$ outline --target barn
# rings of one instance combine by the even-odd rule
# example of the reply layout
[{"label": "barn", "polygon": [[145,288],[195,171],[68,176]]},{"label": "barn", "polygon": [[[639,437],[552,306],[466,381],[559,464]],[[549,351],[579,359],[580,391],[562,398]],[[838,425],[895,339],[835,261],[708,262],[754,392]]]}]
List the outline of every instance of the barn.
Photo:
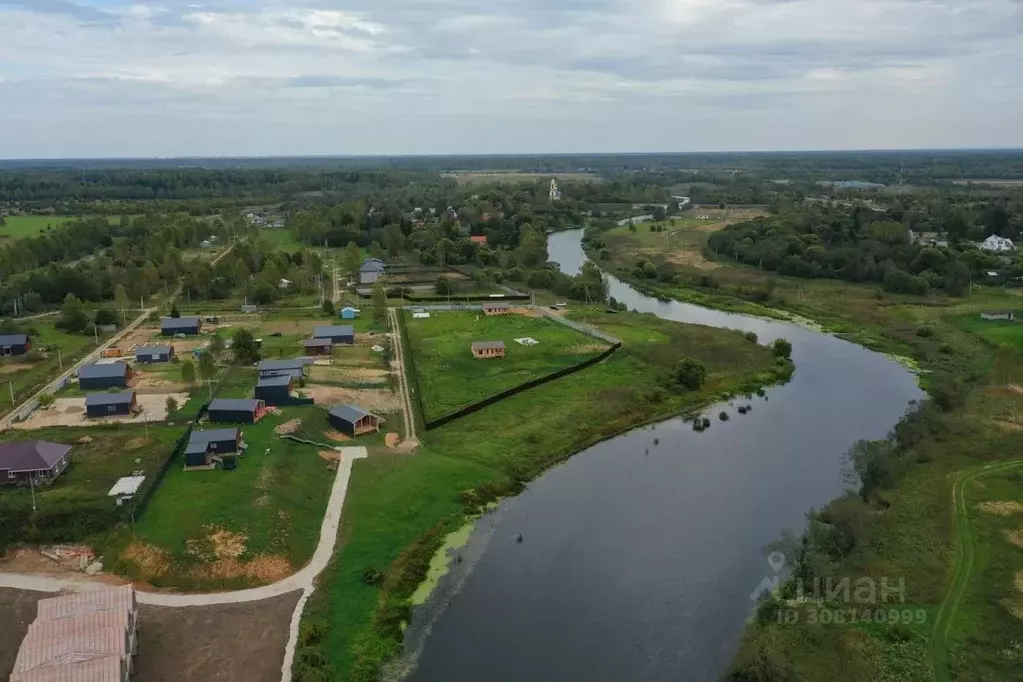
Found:
[{"label": "barn", "polygon": [[131,368],[124,362],[113,362],[105,364],[95,364],[82,366],[78,371],[79,385],[82,390],[102,390],[110,388],[125,388],[132,375]]},{"label": "barn", "polygon": [[333,342],[328,338],[317,338],[313,339],[307,339],[302,342],[306,354],[311,355],[331,355]]},{"label": "barn", "polygon": [[262,400],[268,405],[279,405],[288,404],[291,399],[291,393],[293,389],[293,377],[286,374],[284,375],[261,378],[258,382],[255,389],[255,394],[256,398]]},{"label": "barn", "polygon": [[137,363],[148,364],[163,363],[170,362],[174,355],[174,350],[172,345],[165,345],[163,346],[141,346],[136,348],[135,353],[135,359]]},{"label": "barn", "polygon": [[225,399],[219,398],[212,401],[209,406],[207,412],[211,422],[216,423],[255,423],[266,414],[266,406],[263,400],[257,399]]},{"label": "barn", "polygon": [[353,405],[338,405],[330,409],[328,418],[332,426],[346,435],[355,436],[378,431],[380,418]]},{"label": "barn", "polygon": [[272,360],[263,360],[258,363],[258,370],[260,378],[285,375],[299,379],[303,377],[306,362],[301,359],[295,358],[296,359]]},{"label": "barn", "polygon": [[31,343],[27,334],[12,334],[10,335],[0,335],[0,356],[16,356],[25,354],[31,347]]},{"label": "barn", "polygon": [[241,433],[236,427],[226,429],[216,429],[201,431],[193,431],[185,450],[185,458],[186,466],[204,466],[210,464],[214,456],[235,454],[242,448]]},{"label": "barn", "polygon": [[314,333],[314,338],[319,339],[329,339],[336,344],[354,344],[355,340],[355,334],[354,327],[350,325],[330,325],[326,326],[316,326]]},{"label": "barn", "polygon": [[115,416],[126,416],[138,411],[138,405],[135,391],[117,393],[100,393],[87,396],[85,404],[86,416],[90,418],[97,418]]},{"label": "barn", "polygon": [[178,334],[191,335],[198,335],[200,331],[202,322],[199,317],[182,317],[178,318],[163,318],[161,322],[161,334],[164,336],[173,336]]}]

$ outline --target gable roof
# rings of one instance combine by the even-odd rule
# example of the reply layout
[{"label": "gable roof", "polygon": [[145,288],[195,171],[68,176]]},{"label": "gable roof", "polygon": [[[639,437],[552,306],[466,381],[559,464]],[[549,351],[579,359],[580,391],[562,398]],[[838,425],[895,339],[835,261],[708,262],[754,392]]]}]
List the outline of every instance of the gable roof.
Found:
[{"label": "gable roof", "polygon": [[200,322],[200,318],[195,316],[189,316],[191,317],[169,318],[163,318],[161,321],[161,329],[174,329],[199,327]]},{"label": "gable roof", "polygon": [[349,306],[347,306],[343,308],[342,307],[341,312],[351,311],[352,312],[358,313],[359,311],[360,310]]},{"label": "gable roof", "polygon": [[28,341],[28,334],[11,334],[9,335],[0,335],[0,346],[17,345],[25,345]]},{"label": "gable roof", "polygon": [[126,378],[128,371],[128,365],[121,362],[115,362],[111,363],[86,365],[81,367],[78,372],[79,379],[118,378]]},{"label": "gable roof", "polygon": [[305,361],[299,358],[291,359],[269,360],[263,360],[258,363],[258,371],[277,370],[300,370],[305,366]]},{"label": "gable roof", "polygon": [[509,307],[509,304],[505,302],[491,301],[487,301],[482,304],[484,309],[491,308],[489,309],[499,308],[501,309]]},{"label": "gable roof", "polygon": [[356,406],[352,405],[337,405],[330,409],[329,414],[342,420],[353,424],[365,416],[371,416],[371,413],[367,412]]},{"label": "gable roof", "polygon": [[86,407],[95,406],[130,404],[135,396],[135,391],[127,391],[129,392],[92,394],[86,397]]},{"label": "gable roof", "polygon": [[307,339],[302,341],[303,347],[316,347],[331,346],[334,342],[329,338],[315,338],[311,339]]},{"label": "gable roof", "polygon": [[136,358],[140,355],[162,355],[166,354],[169,355],[172,351],[172,346],[166,345],[162,345],[158,346],[142,346],[136,347],[135,352]]},{"label": "gable roof", "polygon": [[71,446],[47,441],[14,441],[12,442],[0,443],[0,470],[9,470],[13,472],[20,472],[50,469],[71,450]]},{"label": "gable roof", "polygon": [[474,235],[469,237],[470,241],[476,243],[488,243],[488,238],[483,235]]},{"label": "gable roof", "polygon": [[483,341],[479,342],[472,342],[470,347],[474,350],[495,349],[504,349],[505,345],[503,341]]},{"label": "gable roof", "polygon": [[222,410],[229,411],[238,411],[255,412],[260,401],[255,399],[227,399],[217,398],[212,401],[208,407],[208,411],[218,411]]},{"label": "gable roof", "polygon": [[257,384],[257,388],[273,386],[289,386],[293,377],[289,374],[283,374],[281,375],[260,378]]},{"label": "gable roof", "polygon": [[234,440],[238,438],[239,432],[239,428],[224,428],[220,429],[212,429],[192,432],[190,438],[190,444],[195,443],[208,443],[211,441]]},{"label": "gable roof", "polygon": [[378,259],[369,259],[364,262],[360,268],[360,272],[383,272],[385,269],[383,262]]},{"label": "gable roof", "polygon": [[120,586],[79,592],[48,598],[41,599],[37,604],[37,620],[64,618],[73,616],[77,614],[111,610],[134,610],[136,606],[134,586],[130,585]]},{"label": "gable roof", "polygon": [[318,326],[315,328],[314,335],[315,338],[325,338],[337,336],[354,336],[354,327],[350,325],[331,325],[327,326]]}]

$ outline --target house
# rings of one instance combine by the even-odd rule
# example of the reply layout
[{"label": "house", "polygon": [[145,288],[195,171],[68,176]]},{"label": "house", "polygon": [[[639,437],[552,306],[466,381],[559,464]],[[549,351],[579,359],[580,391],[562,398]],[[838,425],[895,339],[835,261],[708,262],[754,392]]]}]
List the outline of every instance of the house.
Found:
[{"label": "house", "polygon": [[235,428],[192,431],[188,444],[185,449],[185,465],[189,467],[211,465],[214,457],[226,455],[236,455],[243,447],[240,430]]},{"label": "house", "polygon": [[333,343],[354,344],[355,340],[355,336],[354,327],[350,325],[331,325],[327,326],[316,326],[314,332],[314,338],[319,339],[330,339]]},{"label": "house", "polygon": [[258,309],[256,305],[250,304],[245,304],[241,306],[241,312],[246,314],[257,313]]},{"label": "house", "polygon": [[360,269],[359,275],[361,284],[369,284],[374,283],[384,274],[385,267],[381,259],[371,258],[364,261]]},{"label": "house", "polygon": [[98,393],[87,396],[85,404],[86,416],[90,418],[97,418],[115,416],[127,416],[139,411],[136,395],[134,391],[129,391],[118,393]]},{"label": "house", "polygon": [[312,339],[307,339],[302,342],[305,352],[309,355],[331,355],[333,342],[328,338],[316,338]]},{"label": "house", "polygon": [[174,356],[174,348],[170,345],[165,345],[161,346],[140,346],[135,349],[135,358],[136,362],[144,364],[165,363],[171,361]]},{"label": "house", "polygon": [[492,341],[488,342],[471,342],[471,351],[475,358],[492,358],[505,356],[505,344],[501,341]]},{"label": "house", "polygon": [[263,401],[268,405],[282,405],[290,402],[293,388],[293,377],[286,374],[284,375],[267,377],[259,379],[255,389],[255,397]]},{"label": "house", "polygon": [[217,398],[210,403],[207,413],[212,423],[257,423],[266,413],[266,404],[260,399],[228,399]]},{"label": "house", "polygon": [[474,235],[469,237],[470,241],[477,244],[488,244],[488,237],[481,235]]},{"label": "house", "polygon": [[258,363],[258,370],[260,378],[285,375],[299,379],[303,377],[304,373],[304,367],[306,363],[303,359],[296,359],[270,360],[263,360]]},{"label": "house", "polygon": [[355,319],[358,315],[360,311],[357,309],[350,307],[346,307],[341,309],[339,316],[343,319]]},{"label": "house", "polygon": [[27,334],[13,334],[11,335],[0,335],[0,356],[13,356],[24,355],[27,351],[31,349],[31,343]]},{"label": "house", "polygon": [[355,437],[364,434],[379,431],[380,418],[353,405],[339,405],[331,408],[328,414],[329,423],[339,431],[349,436]]},{"label": "house", "polygon": [[127,503],[131,502],[145,480],[146,476],[140,475],[119,478],[117,482],[112,487],[108,493],[107,497],[114,497],[116,506],[122,506]]},{"label": "house", "polygon": [[0,485],[25,483],[29,480],[51,482],[59,476],[69,463],[71,446],[47,441],[13,441],[0,444]]},{"label": "house", "polygon": [[191,335],[198,335],[200,331],[202,322],[199,317],[191,317],[169,318],[163,318],[161,325],[161,334],[164,336],[173,336],[178,334]]},{"label": "house", "polygon": [[508,303],[498,302],[484,302],[482,307],[485,314],[489,316],[496,315],[501,315],[508,314],[510,310]]},{"label": "house", "polygon": [[1006,252],[1014,250],[1014,245],[1012,241],[1006,238],[1001,237],[997,235],[991,235],[984,240],[980,245],[980,249],[989,252]]},{"label": "house", "polygon": [[123,388],[127,386],[132,374],[131,368],[125,362],[112,362],[104,364],[95,364],[82,366],[78,371],[79,387],[84,390],[102,390],[110,388]]},{"label": "house", "polygon": [[981,319],[988,320],[1014,320],[1014,311],[985,311],[980,313]]}]

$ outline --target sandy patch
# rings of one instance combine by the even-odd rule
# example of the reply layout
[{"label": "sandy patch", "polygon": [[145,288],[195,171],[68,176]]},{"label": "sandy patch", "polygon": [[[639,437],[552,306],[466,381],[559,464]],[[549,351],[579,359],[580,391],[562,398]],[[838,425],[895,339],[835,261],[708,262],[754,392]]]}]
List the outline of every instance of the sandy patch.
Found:
[{"label": "sandy patch", "polygon": [[137,400],[141,411],[136,415],[96,418],[85,418],[85,397],[59,398],[48,408],[35,410],[25,422],[16,422],[11,425],[16,429],[27,430],[56,426],[91,426],[109,424],[124,424],[129,423],[140,424],[147,420],[150,422],[166,420],[168,415],[166,402],[168,397],[173,397],[178,405],[182,405],[188,400],[188,393],[171,393],[137,394]]},{"label": "sandy patch", "polygon": [[1023,548],[1023,529],[1019,529],[1011,531],[1006,531],[1005,534],[1008,540],[1014,545],[1018,547]]},{"label": "sandy patch", "polygon": [[165,374],[140,371],[135,374],[131,382],[131,387],[139,393],[168,392],[187,392],[190,386],[180,379],[180,372],[170,373]]},{"label": "sandy patch", "polygon": [[688,246],[668,252],[664,256],[665,260],[671,263],[692,267],[703,270],[714,270],[720,267],[720,264],[706,259],[697,245],[693,244]]},{"label": "sandy patch", "polygon": [[531,308],[520,307],[510,308],[510,313],[528,317],[540,317],[542,314]]},{"label": "sandy patch", "polygon": [[319,406],[331,406],[339,403],[356,405],[367,411],[376,413],[387,412],[396,412],[400,409],[398,399],[392,391],[385,389],[351,389],[339,387],[338,386],[308,386],[303,390]]},{"label": "sandy patch", "polygon": [[325,436],[329,439],[336,442],[347,442],[351,440],[351,438],[345,434],[341,433],[337,431],[329,431],[325,432]]},{"label": "sandy patch", "polygon": [[328,320],[274,320],[272,321],[263,321],[258,327],[258,335],[266,336],[271,333],[280,333],[286,335],[299,335],[311,338],[316,326],[325,326],[333,324],[343,324],[343,322],[335,322]]},{"label": "sandy patch", "polygon": [[158,548],[137,540],[123,550],[122,559],[132,562],[140,570],[144,580],[149,581],[166,573],[170,566],[170,562],[165,552]]},{"label": "sandy patch", "polygon": [[980,511],[990,514],[1000,516],[1008,516],[1023,512],[1023,504],[1013,501],[987,501],[978,504],[976,508]]},{"label": "sandy patch", "polygon": [[302,421],[300,418],[294,418],[275,427],[274,432],[278,435],[284,435],[292,433],[296,431],[301,427]]},{"label": "sandy patch", "polygon": [[329,366],[313,366],[310,371],[309,380],[313,382],[321,381],[338,382],[381,383],[386,383],[389,373],[387,369],[373,369],[366,367],[359,367],[335,365]]},{"label": "sandy patch", "polygon": [[4,364],[0,365],[0,375],[12,374],[15,373],[32,369],[33,365],[24,363],[15,363],[13,364]]},{"label": "sandy patch", "polygon": [[414,440],[404,440],[394,449],[398,452],[404,454],[409,454],[415,451],[420,445],[418,441]]},{"label": "sandy patch", "polygon": [[318,453],[319,457],[324,460],[329,462],[340,461],[340,453],[333,450],[319,450]]},{"label": "sandy patch", "polygon": [[286,558],[278,555],[260,555],[247,562],[232,558],[220,559],[204,567],[193,572],[194,576],[207,579],[231,579],[243,577],[249,578],[264,584],[276,582],[292,574],[293,568]]},{"label": "sandy patch", "polygon": [[136,449],[150,442],[150,439],[143,437],[137,437],[127,442],[124,447],[127,449]]},{"label": "sandy patch", "polygon": [[270,502],[269,494],[264,493],[258,497],[253,501],[253,506],[257,508],[264,508],[268,506]]},{"label": "sandy patch", "polygon": [[389,448],[394,449],[399,443],[401,439],[400,435],[394,432],[390,432],[385,435],[385,445]]}]

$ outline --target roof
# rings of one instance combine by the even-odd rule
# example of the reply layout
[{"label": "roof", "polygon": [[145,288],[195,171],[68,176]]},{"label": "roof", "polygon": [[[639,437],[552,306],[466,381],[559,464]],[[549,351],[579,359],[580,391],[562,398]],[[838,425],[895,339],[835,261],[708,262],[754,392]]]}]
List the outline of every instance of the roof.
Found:
[{"label": "roof", "polygon": [[119,682],[123,681],[122,672],[122,657],[113,653],[86,660],[81,660],[67,663],[57,666],[45,666],[21,673],[13,673],[10,678],[10,682]]},{"label": "roof", "polygon": [[347,306],[343,308],[342,307],[341,312],[344,312],[349,311],[358,313],[359,311],[360,310],[349,306]]},{"label": "roof", "polygon": [[226,428],[222,429],[212,429],[200,431],[192,431],[189,443],[208,443],[212,441],[233,440],[237,439],[239,434],[239,429],[235,428]]},{"label": "roof", "polygon": [[504,349],[505,345],[503,341],[484,341],[480,342],[472,342],[470,347],[474,350],[493,349]]},{"label": "roof", "polygon": [[236,411],[255,412],[258,407],[260,401],[255,399],[227,399],[217,398],[210,403],[208,411]]},{"label": "roof", "polygon": [[133,585],[122,586],[79,592],[40,600],[37,604],[37,620],[50,620],[68,617],[84,613],[114,610],[132,610],[136,609],[135,592]]},{"label": "roof", "polygon": [[360,272],[383,272],[385,268],[384,264],[378,260],[369,260],[364,262],[360,268]]},{"label": "roof", "polygon": [[328,338],[315,338],[313,339],[307,339],[302,341],[303,347],[320,347],[334,344],[332,340]]},{"label": "roof", "polygon": [[165,354],[169,355],[172,351],[172,347],[168,345],[162,345],[158,346],[145,346],[137,347],[135,351],[136,357],[140,355],[161,355]]},{"label": "roof", "polygon": [[50,469],[71,450],[71,446],[47,441],[16,441],[12,442],[0,443],[0,469],[16,472],[33,471]]},{"label": "roof", "polygon": [[95,406],[130,404],[135,396],[134,390],[129,392],[92,394],[86,397],[86,407]]},{"label": "roof", "polygon": [[127,653],[127,639],[125,629],[116,627],[93,628],[80,626],[73,623],[61,625],[59,621],[44,621],[34,623],[22,643],[18,653],[14,668],[14,672],[26,672],[41,666],[52,667],[98,658],[113,654],[122,657]]},{"label": "roof", "polygon": [[198,327],[200,323],[200,318],[195,316],[189,316],[191,317],[169,318],[163,318],[161,322],[161,329],[188,328]]},{"label": "roof", "polygon": [[107,496],[110,497],[125,495],[133,495],[137,493],[142,484],[145,480],[146,476],[132,476],[120,478],[109,491]]},{"label": "roof", "polygon": [[205,453],[208,449],[209,445],[209,441],[203,440],[190,440],[186,445],[184,451],[184,455],[198,454]]},{"label": "roof", "polygon": [[78,373],[79,379],[120,378],[126,377],[128,370],[128,365],[122,362],[114,362],[110,363],[85,365],[79,368]]},{"label": "roof", "polygon": [[983,315],[1012,315],[1015,311],[1007,310],[991,310],[987,311],[983,311]]},{"label": "roof", "polygon": [[282,374],[282,375],[260,378],[257,384],[257,388],[273,386],[289,386],[293,377],[289,374]]},{"label": "roof", "polygon": [[486,236],[480,235],[474,235],[469,237],[470,241],[476,243],[487,243],[488,240]]},{"label": "roof", "polygon": [[11,334],[9,335],[0,335],[0,346],[15,345],[23,345],[28,343],[28,334]]},{"label": "roof", "polygon": [[329,410],[329,414],[350,423],[354,423],[366,416],[370,416],[371,414],[354,405],[338,405],[333,407]]},{"label": "roof", "polygon": [[508,308],[509,304],[505,302],[500,302],[488,301],[483,303],[483,308]]},{"label": "roof", "polygon": [[298,370],[303,368],[305,363],[302,359],[296,358],[291,359],[273,360],[263,360],[258,363],[258,371],[275,370]]},{"label": "roof", "polygon": [[327,326],[318,326],[315,328],[314,335],[315,338],[324,338],[338,336],[354,336],[354,327],[350,325],[331,325]]}]

